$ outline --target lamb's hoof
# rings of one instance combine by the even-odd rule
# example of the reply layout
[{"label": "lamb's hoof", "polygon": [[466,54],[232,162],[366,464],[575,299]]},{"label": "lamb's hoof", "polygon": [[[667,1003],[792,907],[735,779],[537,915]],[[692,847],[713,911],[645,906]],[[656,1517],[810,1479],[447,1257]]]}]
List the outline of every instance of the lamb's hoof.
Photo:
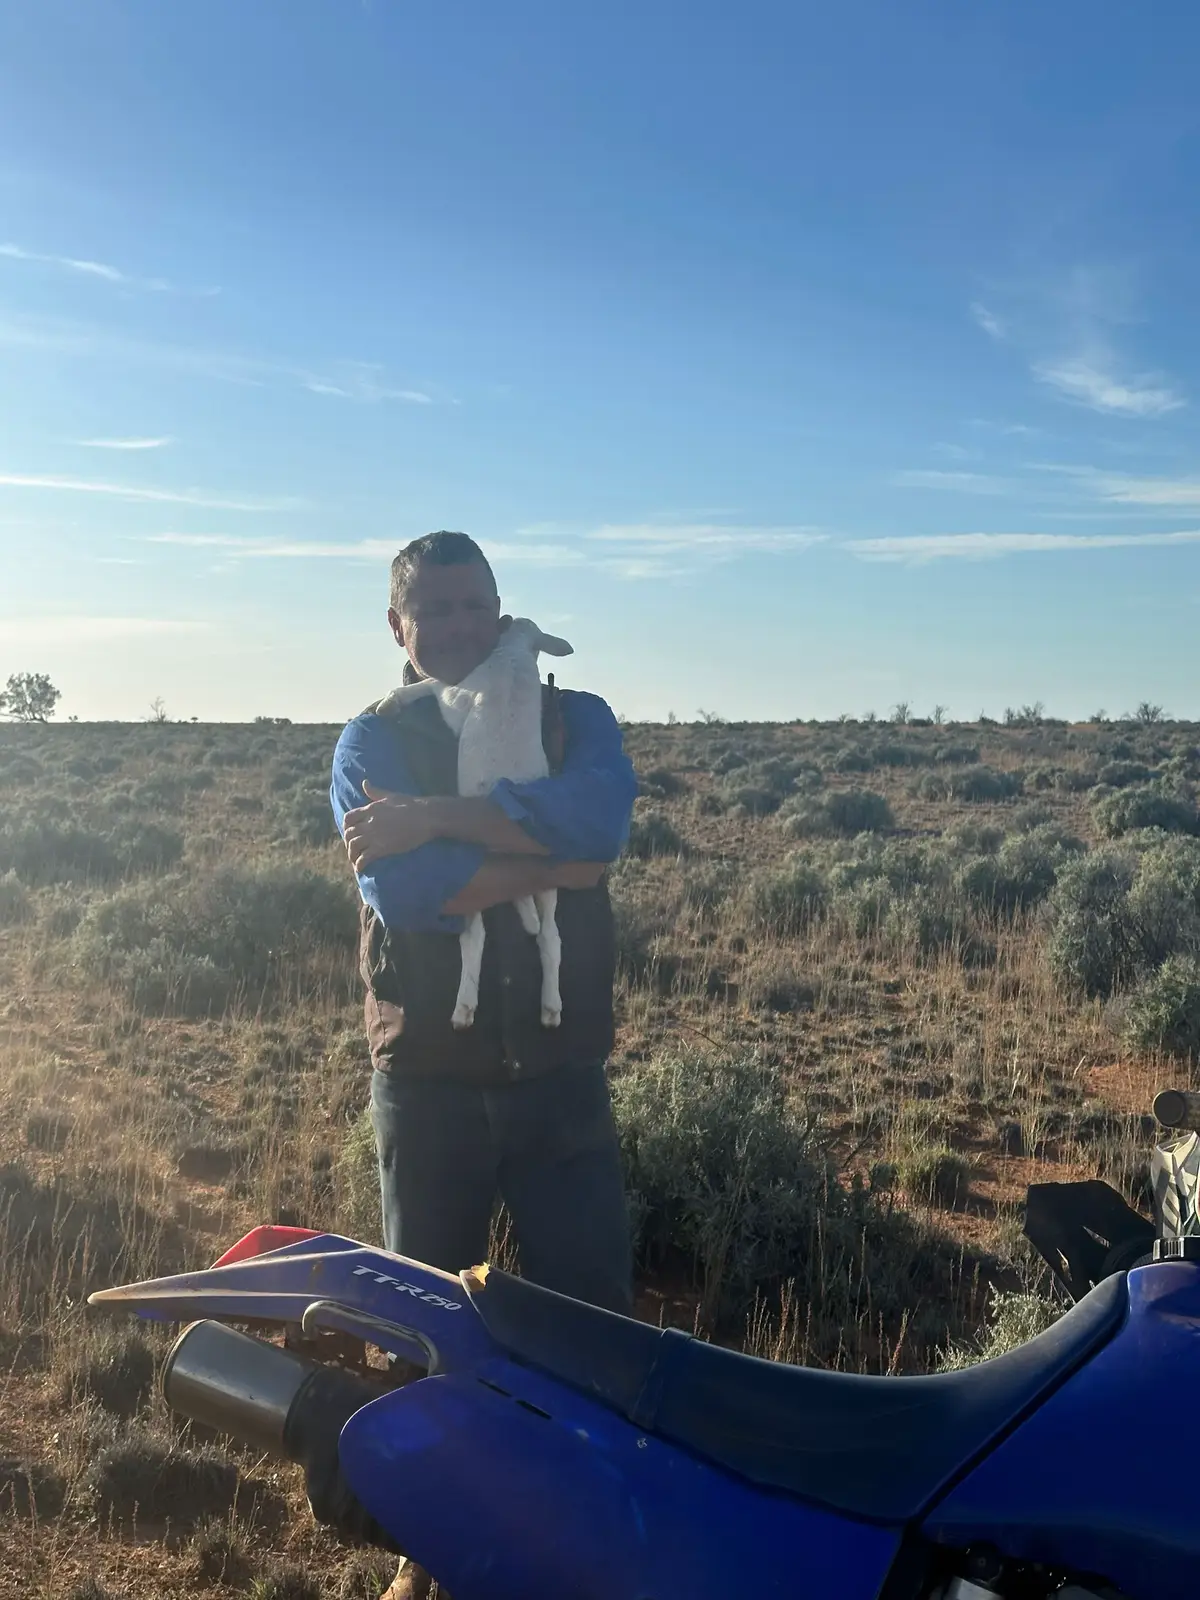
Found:
[{"label": "lamb's hoof", "polygon": [[475,1015],[475,1008],[463,1005],[459,1005],[455,1010],[451,1020],[453,1028],[457,1030],[466,1030],[473,1026]]},{"label": "lamb's hoof", "polygon": [[560,1009],[554,1009],[544,1006],[541,1010],[541,1022],[544,1027],[553,1028],[560,1026],[562,1013]]}]

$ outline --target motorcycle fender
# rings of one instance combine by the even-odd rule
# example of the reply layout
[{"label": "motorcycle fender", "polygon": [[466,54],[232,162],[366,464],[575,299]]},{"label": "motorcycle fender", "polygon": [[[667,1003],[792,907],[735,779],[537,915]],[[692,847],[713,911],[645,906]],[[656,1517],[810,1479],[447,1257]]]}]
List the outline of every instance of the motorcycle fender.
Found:
[{"label": "motorcycle fender", "polygon": [[751,1485],[636,1429],[609,1410],[531,1370],[500,1358],[475,1370],[422,1379],[371,1404],[350,1418],[339,1437],[343,1470],[354,1493],[402,1547],[459,1600],[726,1600],[732,1593],[792,1600],[825,1600],[832,1593],[868,1600],[877,1594],[897,1552],[901,1530],[855,1522]]}]

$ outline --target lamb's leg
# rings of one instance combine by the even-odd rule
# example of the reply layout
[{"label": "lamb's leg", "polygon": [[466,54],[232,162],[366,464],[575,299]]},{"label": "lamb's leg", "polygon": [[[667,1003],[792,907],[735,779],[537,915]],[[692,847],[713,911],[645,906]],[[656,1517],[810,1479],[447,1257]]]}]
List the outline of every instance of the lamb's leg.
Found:
[{"label": "lamb's leg", "polygon": [[532,935],[538,935],[541,930],[542,922],[538,905],[533,895],[520,897],[513,902],[525,931]]},{"label": "lamb's leg", "polygon": [[451,1025],[456,1029],[462,1030],[473,1026],[477,1007],[480,972],[485,939],[485,930],[482,915],[477,913],[469,917],[460,936],[461,970],[460,983]]},{"label": "lamb's leg", "polygon": [[561,941],[556,919],[557,891],[550,890],[538,894],[535,898],[540,919],[538,942],[542,971],[541,1018],[544,1027],[557,1027],[561,1024],[562,1004],[559,983],[561,956]]}]

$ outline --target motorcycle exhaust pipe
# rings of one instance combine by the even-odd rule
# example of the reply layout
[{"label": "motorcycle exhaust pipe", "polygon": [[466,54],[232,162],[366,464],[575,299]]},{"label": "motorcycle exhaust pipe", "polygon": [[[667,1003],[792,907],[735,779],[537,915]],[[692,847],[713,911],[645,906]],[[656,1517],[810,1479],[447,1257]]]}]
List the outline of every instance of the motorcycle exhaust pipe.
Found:
[{"label": "motorcycle exhaust pipe", "polygon": [[341,1369],[328,1367],[208,1319],[185,1327],[167,1357],[161,1381],[163,1395],[171,1410],[271,1455],[294,1461],[304,1460],[322,1436],[334,1444],[347,1417],[382,1393],[378,1387]]},{"label": "motorcycle exhaust pipe", "polygon": [[1164,1090],[1157,1094],[1153,1104],[1153,1111],[1156,1118],[1163,1127],[1182,1132],[1200,1129],[1200,1093],[1178,1090]]}]

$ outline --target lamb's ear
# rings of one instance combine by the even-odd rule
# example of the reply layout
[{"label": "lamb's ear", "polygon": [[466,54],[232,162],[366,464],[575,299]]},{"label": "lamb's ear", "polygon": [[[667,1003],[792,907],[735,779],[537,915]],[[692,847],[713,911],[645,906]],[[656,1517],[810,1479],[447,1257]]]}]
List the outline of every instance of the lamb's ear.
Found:
[{"label": "lamb's ear", "polygon": [[547,635],[538,629],[536,635],[535,643],[538,651],[552,656],[563,657],[573,654],[573,646],[565,640],[559,637]]}]

